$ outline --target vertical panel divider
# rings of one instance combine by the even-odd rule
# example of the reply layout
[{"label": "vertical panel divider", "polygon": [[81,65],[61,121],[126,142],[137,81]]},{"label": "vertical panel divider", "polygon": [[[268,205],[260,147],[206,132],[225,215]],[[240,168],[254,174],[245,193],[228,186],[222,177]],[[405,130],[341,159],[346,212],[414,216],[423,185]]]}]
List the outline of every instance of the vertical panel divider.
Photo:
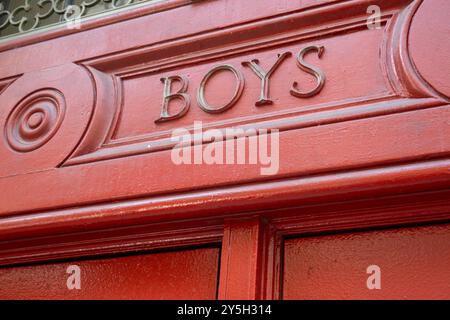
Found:
[{"label": "vertical panel divider", "polygon": [[281,239],[272,225],[263,217],[255,216],[249,218],[231,219],[227,219],[224,224],[224,235],[222,245],[222,253],[220,270],[219,291],[218,299],[233,300],[251,300],[278,299],[280,295],[280,280],[281,257],[280,253],[281,245]]}]

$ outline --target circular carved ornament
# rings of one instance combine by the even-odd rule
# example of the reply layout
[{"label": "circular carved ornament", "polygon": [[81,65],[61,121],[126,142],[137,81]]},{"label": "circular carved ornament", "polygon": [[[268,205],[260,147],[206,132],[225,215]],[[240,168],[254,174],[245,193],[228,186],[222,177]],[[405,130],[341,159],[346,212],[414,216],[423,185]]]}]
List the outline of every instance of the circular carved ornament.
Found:
[{"label": "circular carved ornament", "polygon": [[53,89],[46,89],[37,91],[28,96],[18,103],[11,112],[6,123],[5,132],[9,146],[16,151],[21,152],[27,152],[32,151],[40,147],[49,141],[57,131],[63,120],[65,112],[65,100],[62,93]]},{"label": "circular carved ornament", "polygon": [[0,178],[50,169],[60,166],[76,149],[86,132],[95,107],[95,89],[89,71],[82,67],[69,63],[47,69],[32,71],[24,74],[9,85],[0,95],[0,158],[2,162],[0,169]]},{"label": "circular carved ornament", "polygon": [[427,83],[431,87],[444,97],[450,98],[450,84],[449,80],[450,68],[450,43],[449,39],[450,29],[449,19],[450,7],[450,1],[446,0],[438,0],[428,1],[418,0],[411,23],[408,42],[410,55],[414,65],[414,67]]}]

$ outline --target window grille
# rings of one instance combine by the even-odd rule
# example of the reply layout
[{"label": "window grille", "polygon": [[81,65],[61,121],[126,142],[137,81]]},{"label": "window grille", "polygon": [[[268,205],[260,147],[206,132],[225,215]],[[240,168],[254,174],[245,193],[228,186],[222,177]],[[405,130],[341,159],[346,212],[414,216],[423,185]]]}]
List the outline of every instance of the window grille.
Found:
[{"label": "window grille", "polygon": [[0,39],[33,31],[59,24],[63,24],[68,28],[78,28],[83,18],[101,13],[104,13],[115,9],[122,8],[144,2],[154,2],[162,0],[0,0]]}]

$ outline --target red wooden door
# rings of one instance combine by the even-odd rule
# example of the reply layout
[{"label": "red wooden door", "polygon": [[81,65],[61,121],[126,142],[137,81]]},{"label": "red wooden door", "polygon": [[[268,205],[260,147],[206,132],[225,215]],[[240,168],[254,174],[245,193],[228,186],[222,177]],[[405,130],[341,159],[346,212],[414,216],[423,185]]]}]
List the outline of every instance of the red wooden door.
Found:
[{"label": "red wooden door", "polygon": [[217,289],[218,263],[219,249],[210,248],[169,252],[145,253],[138,255],[120,257],[56,263],[0,269],[0,299],[147,299],[216,299]]},{"label": "red wooden door", "polygon": [[[449,0],[250,0],[199,0],[131,1],[129,6],[120,6],[117,1],[57,1],[47,1],[41,6],[23,6],[25,0],[1,1],[0,22],[0,294],[2,298],[195,298],[216,299],[377,298],[448,298],[447,247],[450,216],[450,127]],[[81,289],[68,289],[66,269],[73,264],[81,269]],[[367,288],[367,264],[381,267],[381,288]]]},{"label": "red wooden door", "polygon": [[[343,234],[289,239],[285,243],[285,249],[283,281],[283,298],[288,299],[450,299],[450,250],[448,245],[450,241],[450,225],[439,225],[430,227],[419,227]],[[379,277],[378,289],[374,285],[375,279],[370,279],[376,272]]]}]

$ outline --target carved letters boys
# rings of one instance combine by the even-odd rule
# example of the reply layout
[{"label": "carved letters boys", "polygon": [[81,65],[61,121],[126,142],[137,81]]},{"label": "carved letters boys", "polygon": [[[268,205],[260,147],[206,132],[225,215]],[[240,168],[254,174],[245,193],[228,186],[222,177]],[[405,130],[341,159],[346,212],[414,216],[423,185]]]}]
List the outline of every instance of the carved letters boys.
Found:
[{"label": "carved letters boys", "polygon": [[[235,105],[241,96],[244,89],[244,77],[241,71],[229,64],[225,64],[214,67],[203,78],[197,92],[197,101],[200,108],[207,113],[221,113]],[[164,85],[162,108],[160,116],[155,122],[164,122],[183,117],[189,109],[191,101],[190,95],[187,93],[188,83],[188,79],[183,76],[176,75],[160,79]],[[303,71],[314,76],[317,82],[315,88],[309,91],[301,91],[297,82],[293,82],[290,92],[293,97],[304,98],[311,97],[320,93],[324,86],[326,77],[323,71],[319,68],[308,63],[304,59],[305,55],[311,51],[316,51],[320,59],[324,52],[324,46],[309,46],[301,49],[296,58],[297,66]],[[234,75],[236,83],[233,96],[230,101],[222,105],[216,106],[209,104],[205,96],[206,85],[211,77],[216,73],[221,71],[226,71],[230,72]],[[292,55],[291,52],[286,52],[279,55],[276,61],[269,70],[264,70],[259,64],[257,59],[242,62],[242,65],[251,69],[257,77],[261,80],[259,100],[254,105],[261,106],[273,104],[269,94],[270,82],[270,78],[284,60]],[[170,114],[169,109],[169,105],[172,99],[177,99],[182,101],[182,107],[175,114]],[[175,80],[181,83],[181,88],[176,92],[172,92],[172,84]]]}]

